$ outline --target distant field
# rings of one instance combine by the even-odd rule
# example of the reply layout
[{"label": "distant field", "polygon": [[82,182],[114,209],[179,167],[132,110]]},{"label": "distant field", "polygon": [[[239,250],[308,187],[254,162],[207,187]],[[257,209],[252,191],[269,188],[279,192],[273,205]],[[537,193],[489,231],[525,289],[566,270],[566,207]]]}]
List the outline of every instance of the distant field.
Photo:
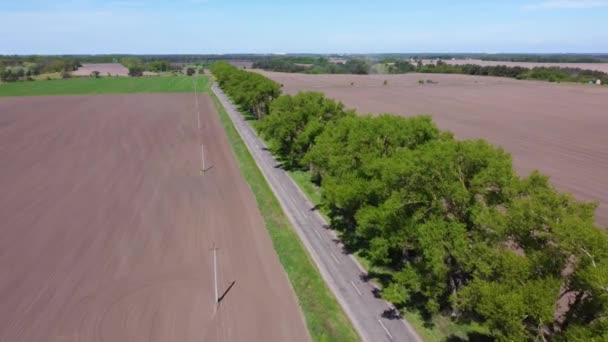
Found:
[{"label": "distant field", "polygon": [[[516,67],[516,66],[529,68],[542,67],[576,68],[606,72],[608,73],[608,63],[556,63],[524,62],[496,61],[486,61],[475,59],[457,59],[453,60],[445,60],[446,63],[453,65],[474,64],[484,66],[490,66],[503,65],[511,67]],[[430,63],[427,59],[424,63]]]},{"label": "distant field", "polygon": [[[128,76],[129,71],[126,67],[119,63],[85,63],[77,70],[71,73],[75,76],[89,76],[92,72],[97,71],[99,72],[101,76]],[[159,74],[153,72],[145,71],[143,76],[155,76]]]},{"label": "distant field", "polygon": [[53,95],[73,95],[96,94],[139,93],[155,93],[188,92],[193,91],[195,82],[198,91],[206,91],[209,86],[209,82],[208,78],[203,76],[193,77],[178,77],[169,76],[165,77],[153,77],[133,78],[119,77],[93,78],[77,78],[46,81],[22,82],[4,84],[0,84],[0,96],[30,96]]},{"label": "distant field", "polygon": [[90,63],[86,64],[85,62],[78,70],[73,72],[73,75],[78,76],[88,76],[94,71],[98,71],[103,77],[109,74],[112,76],[128,76],[129,69],[118,63],[100,63],[94,64]]}]

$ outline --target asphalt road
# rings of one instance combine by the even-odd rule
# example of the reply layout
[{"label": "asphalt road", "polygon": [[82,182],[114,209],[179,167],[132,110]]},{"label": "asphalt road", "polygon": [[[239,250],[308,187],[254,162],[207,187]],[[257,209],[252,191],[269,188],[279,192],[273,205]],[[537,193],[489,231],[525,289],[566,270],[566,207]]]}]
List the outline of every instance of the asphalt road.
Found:
[{"label": "asphalt road", "polygon": [[364,341],[421,341],[409,324],[399,316],[388,303],[378,297],[378,291],[371,282],[366,280],[366,273],[352,255],[346,254],[343,250],[343,246],[332,230],[328,229],[327,223],[319,213],[311,208],[315,207],[301,191],[285,171],[277,167],[278,163],[268,151],[265,145],[227,97],[215,83],[212,88],[227,112],[279,201],[283,209],[314,260],[324,279],[353,323],[356,329]]}]

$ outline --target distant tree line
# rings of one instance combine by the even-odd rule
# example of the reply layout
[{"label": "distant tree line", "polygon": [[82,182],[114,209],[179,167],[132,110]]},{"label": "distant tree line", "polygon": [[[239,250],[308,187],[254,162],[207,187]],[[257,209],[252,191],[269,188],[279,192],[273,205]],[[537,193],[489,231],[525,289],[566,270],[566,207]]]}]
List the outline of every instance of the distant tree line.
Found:
[{"label": "distant tree line", "polygon": [[172,70],[171,64],[167,61],[161,60],[155,60],[157,61],[148,62],[146,66],[147,70],[154,72],[167,72]]},{"label": "distant tree line", "polygon": [[468,53],[419,53],[415,54],[399,53],[394,54],[375,54],[369,56],[381,60],[414,59],[440,59],[444,60],[455,59],[478,59],[486,61],[500,61],[523,62],[558,63],[608,63],[608,54],[597,53],[585,54],[506,54],[502,53],[498,54]]},{"label": "distant tree line", "polygon": [[32,74],[31,70],[24,71],[26,70],[22,68],[13,69],[9,68],[5,68],[4,70],[0,71],[0,82],[4,82],[6,83],[11,82],[15,82],[24,78],[29,77],[36,74]]},{"label": "distant tree line", "polygon": [[[138,77],[143,76],[146,71],[154,72],[158,73],[165,72],[174,72],[181,71],[181,66],[173,65],[169,61],[165,60],[159,60],[145,61],[139,58],[135,57],[125,57],[120,59],[119,58],[119,63],[126,67],[129,71],[128,74],[132,77]],[[193,73],[188,72],[188,74],[190,77]]]},{"label": "distant tree line", "polygon": [[371,67],[368,62],[362,59],[349,59],[344,63],[334,63],[324,57],[315,58],[291,57],[280,57],[260,60],[253,64],[253,68],[257,68],[271,71],[299,73],[318,74],[369,74]]},{"label": "distant tree line", "polygon": [[[601,80],[604,84],[608,83],[608,74],[604,72],[577,68],[551,67],[537,67],[533,68],[517,67],[511,67],[502,65],[492,66],[482,66],[474,64],[452,65],[439,60],[434,64],[423,64],[420,60],[416,65],[407,60],[392,58],[387,58],[382,61],[389,74],[401,74],[413,72],[426,73],[463,74],[472,75],[506,77],[521,79],[540,80],[552,82],[573,82],[584,83]],[[254,63],[252,67],[270,71],[317,74],[369,74],[370,66],[367,61],[360,59],[350,59],[342,64],[330,63],[326,58],[316,58],[310,65],[295,63],[293,57],[281,57],[261,60]]]},{"label": "distant tree line", "polygon": [[507,77],[519,79],[540,80],[552,82],[575,82],[584,83],[600,79],[604,83],[608,82],[608,74],[600,71],[575,68],[551,67],[542,67],[528,68],[516,66],[512,67],[502,65],[490,66],[482,66],[474,64],[456,65],[450,65],[440,60],[435,64],[417,65],[416,72],[424,73],[434,73],[461,74],[487,76]]},{"label": "distant tree line", "polygon": [[6,57],[0,57],[0,82],[14,82],[25,79],[32,80],[32,77],[45,73],[59,73],[66,74],[78,69],[81,65],[80,61],[75,59],[69,59],[54,57],[45,58],[37,56],[35,57],[19,57],[10,56]]},{"label": "distant tree line", "polygon": [[261,120],[255,125],[287,168],[309,171],[323,193],[323,205],[329,213],[332,227],[340,232],[346,248],[367,258],[372,266],[388,271],[382,278],[382,296],[400,308],[415,308],[429,318],[442,314],[460,322],[478,322],[487,328],[492,338],[501,341],[604,341],[608,339],[608,236],[593,223],[596,204],[576,201],[571,195],[558,192],[549,183],[548,177],[536,172],[522,179],[515,173],[509,153],[482,140],[456,140],[450,132],[439,130],[429,116],[406,118],[393,115],[361,116],[319,93],[310,92],[281,96],[278,85],[260,75],[244,71],[225,63],[217,63],[211,68],[222,88],[237,104]]},{"label": "distant tree line", "polygon": [[485,55],[479,58],[485,61],[500,61],[523,62],[557,63],[608,63],[608,55],[584,55],[570,54],[548,55],[533,55],[525,54],[521,55],[501,54],[496,55]]},{"label": "distant tree line", "polygon": [[59,73],[65,78],[70,77],[70,73],[82,66],[82,62],[91,63],[120,63],[129,69],[129,76],[142,76],[145,71],[160,72],[165,72],[181,70],[181,67],[173,65],[168,60],[147,60],[131,56],[126,56],[119,58],[115,56],[84,56],[79,59],[74,57],[64,56],[0,56],[0,80],[3,82],[13,82],[26,79],[32,76],[49,73]]},{"label": "distant tree line", "polygon": [[286,58],[275,58],[258,61],[253,64],[253,68],[268,70],[279,72],[298,73],[303,73],[312,68],[313,63],[310,63],[310,65],[300,65],[290,59]]},{"label": "distant tree line", "polygon": [[407,61],[401,60],[396,60],[395,62],[391,63],[386,63],[387,66],[388,64],[388,73],[391,74],[402,74],[406,73],[415,72],[416,70],[416,66],[411,63]]}]

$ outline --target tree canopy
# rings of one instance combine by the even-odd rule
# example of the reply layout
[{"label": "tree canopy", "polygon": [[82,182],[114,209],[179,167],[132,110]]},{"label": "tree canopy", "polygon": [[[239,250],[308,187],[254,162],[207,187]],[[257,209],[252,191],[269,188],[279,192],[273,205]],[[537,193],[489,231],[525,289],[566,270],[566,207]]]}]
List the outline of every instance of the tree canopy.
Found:
[{"label": "tree canopy", "polygon": [[143,76],[145,69],[142,65],[131,65],[128,69],[128,75],[132,77],[139,77]]},{"label": "tree canopy", "polygon": [[216,62],[211,66],[211,70],[215,76],[221,88],[222,87],[235,103],[242,107],[243,110],[252,114],[257,118],[261,118],[269,112],[271,102],[280,95],[280,86],[275,82],[263,76],[256,73],[247,72],[237,68],[225,62]]},{"label": "tree canopy", "polygon": [[346,110],[343,104],[330,99],[326,99],[322,93],[306,92],[294,96],[286,95],[278,98],[271,104],[270,114],[264,117],[259,126],[261,133],[273,143],[275,153],[282,157],[290,167],[305,167],[301,163],[303,157],[313,145],[317,136],[321,134],[327,124],[348,116],[354,116],[354,112]]}]

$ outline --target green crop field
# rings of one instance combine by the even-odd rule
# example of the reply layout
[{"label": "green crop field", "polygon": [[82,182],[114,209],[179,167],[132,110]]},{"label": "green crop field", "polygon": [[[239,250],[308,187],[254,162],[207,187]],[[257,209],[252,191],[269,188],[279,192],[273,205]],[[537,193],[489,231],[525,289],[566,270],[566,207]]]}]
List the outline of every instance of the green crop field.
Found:
[{"label": "green crop field", "polygon": [[116,77],[92,78],[78,78],[42,81],[23,82],[0,84],[0,96],[30,96],[53,95],[76,95],[99,94],[134,93],[155,93],[178,92],[190,92],[194,90],[194,85],[196,84],[197,91],[207,91],[209,87],[209,79],[204,76],[189,77],[183,76],[169,76],[165,77],[144,77],[138,78]]}]

